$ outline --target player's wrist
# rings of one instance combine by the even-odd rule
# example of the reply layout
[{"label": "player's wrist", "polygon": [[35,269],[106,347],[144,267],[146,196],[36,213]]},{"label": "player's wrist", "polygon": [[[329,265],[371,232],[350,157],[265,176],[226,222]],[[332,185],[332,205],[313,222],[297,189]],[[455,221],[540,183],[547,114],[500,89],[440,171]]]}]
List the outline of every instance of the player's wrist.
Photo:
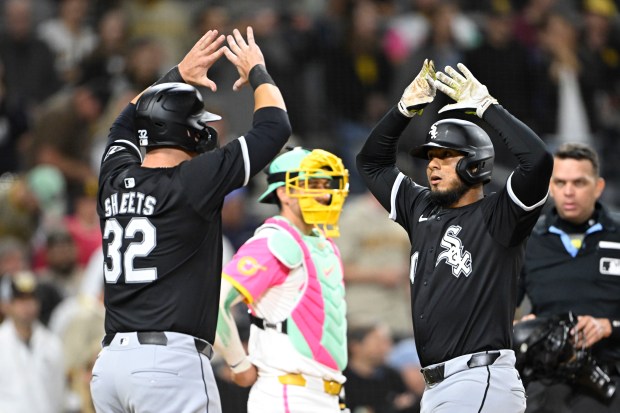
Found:
[{"label": "player's wrist", "polygon": [[407,110],[406,106],[402,100],[398,102],[398,109],[400,113],[406,117],[411,118],[416,114],[412,112],[411,112],[408,110]]},{"label": "player's wrist", "polygon": [[153,86],[158,85],[164,83],[169,83],[176,82],[185,83],[185,81],[182,76],[180,71],[178,65],[176,65],[172,68],[152,85]]},{"label": "player's wrist", "polygon": [[606,338],[610,337],[613,331],[612,322],[610,319],[604,318],[602,319],[601,319],[603,330],[603,337]]},{"label": "player's wrist", "polygon": [[275,85],[275,83],[267,71],[265,66],[262,64],[256,64],[250,71],[248,75],[248,80],[254,91],[261,85],[265,83]]},{"label": "player's wrist", "polygon": [[476,108],[476,115],[480,118],[482,118],[484,113],[492,104],[496,104],[498,103],[497,99],[496,99],[489,95],[488,95],[482,99],[479,103]]},{"label": "player's wrist", "polygon": [[247,356],[237,363],[231,364],[229,366],[231,369],[233,373],[237,374],[245,371],[252,367],[252,364]]}]

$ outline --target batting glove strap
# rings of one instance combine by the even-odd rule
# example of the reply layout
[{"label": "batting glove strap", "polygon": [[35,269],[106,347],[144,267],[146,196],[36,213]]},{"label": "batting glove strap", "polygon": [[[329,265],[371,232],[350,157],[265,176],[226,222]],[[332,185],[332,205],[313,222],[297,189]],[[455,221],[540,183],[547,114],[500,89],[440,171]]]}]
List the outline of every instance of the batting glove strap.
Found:
[{"label": "batting glove strap", "polygon": [[[423,110],[422,108],[421,108],[417,110],[410,110],[407,108],[405,103],[401,100],[398,104],[398,108],[400,112],[400,113],[409,118],[411,118],[417,114],[422,114]],[[426,105],[421,106],[425,108]]]},{"label": "batting glove strap", "polygon": [[230,366],[231,369],[235,374],[243,372],[251,368],[252,364],[249,359],[246,357],[239,362]]},{"label": "batting glove strap", "polygon": [[477,107],[476,109],[476,113],[478,117],[482,118],[484,113],[492,104],[496,104],[498,103],[497,99],[494,98],[489,95],[489,96],[485,97]]}]

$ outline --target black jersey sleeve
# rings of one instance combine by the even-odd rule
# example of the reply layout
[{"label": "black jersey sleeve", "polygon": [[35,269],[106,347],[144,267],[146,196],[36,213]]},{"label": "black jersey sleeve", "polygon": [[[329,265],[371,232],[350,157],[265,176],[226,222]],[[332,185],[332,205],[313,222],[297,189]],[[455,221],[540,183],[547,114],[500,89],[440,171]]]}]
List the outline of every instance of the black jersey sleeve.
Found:
[{"label": "black jersey sleeve", "polygon": [[392,189],[396,180],[401,172],[396,165],[396,160],[398,141],[400,136],[409,123],[410,119],[402,115],[396,106],[390,109],[372,130],[356,159],[356,164],[358,171],[369,189],[386,210],[390,211],[391,205]]},{"label": "black jersey sleeve", "polygon": [[547,198],[549,181],[551,176],[553,165],[553,158],[546,146],[532,130],[509,113],[502,107],[498,105],[493,105],[484,113],[484,120],[497,131],[509,149],[518,158],[518,165],[510,176],[504,188],[499,193],[488,196],[483,203],[482,208],[488,228],[497,243],[506,247],[518,245],[529,235],[538,218]]},{"label": "black jersey sleeve", "polygon": [[508,112],[500,105],[492,105],[484,112],[484,120],[497,131],[510,151],[518,160],[518,165],[514,171],[508,183],[508,189],[515,197],[514,201],[522,204],[527,208],[545,202],[548,191],[549,182],[553,167],[553,157],[542,140],[527,126]]},{"label": "black jersey sleeve", "polygon": [[191,204],[203,215],[207,215],[211,211],[218,210],[225,195],[238,188],[247,185],[250,178],[262,170],[279,152],[285,144],[291,132],[291,128],[287,113],[283,110],[275,107],[267,107],[257,110],[254,115],[253,127],[246,135],[232,141],[221,148],[203,154],[181,165],[181,180]]},{"label": "black jersey sleeve", "polygon": [[415,183],[412,179],[401,172],[396,165],[396,158],[398,141],[400,136],[409,123],[410,119],[402,115],[396,106],[390,109],[373,129],[356,159],[358,171],[373,195],[389,213],[389,218],[398,223],[409,232],[411,219],[418,219],[420,211],[416,211],[419,195],[428,189]]},{"label": "black jersey sleeve", "polygon": [[268,165],[280,151],[287,141],[292,132],[291,127],[287,113],[283,110],[275,107],[268,107],[257,110],[254,115],[253,124],[252,128],[245,136],[245,141],[247,145],[249,163],[247,178],[254,176]]},{"label": "black jersey sleeve", "polygon": [[112,125],[108,136],[108,140],[101,162],[101,170],[100,175],[101,179],[106,179],[111,173],[120,168],[124,168],[133,164],[140,164],[142,161],[142,154],[139,147],[139,143],[135,131],[134,123],[135,109],[135,105],[130,103],[123,110],[115,120]]}]

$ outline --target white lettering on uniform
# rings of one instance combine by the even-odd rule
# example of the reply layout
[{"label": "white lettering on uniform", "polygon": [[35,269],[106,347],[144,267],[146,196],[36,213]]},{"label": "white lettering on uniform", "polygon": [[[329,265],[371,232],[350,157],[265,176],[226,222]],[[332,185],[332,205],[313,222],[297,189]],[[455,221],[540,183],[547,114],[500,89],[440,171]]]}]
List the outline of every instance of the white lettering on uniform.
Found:
[{"label": "white lettering on uniform", "polygon": [[143,215],[152,215],[154,211],[154,205],[155,207],[157,201],[154,197],[150,196],[146,196],[145,203],[143,211],[142,210]]},{"label": "white lettering on uniform", "polygon": [[464,250],[461,239],[457,237],[462,228],[461,226],[451,225],[446,231],[439,245],[445,249],[439,255],[436,262],[436,266],[443,260],[452,267],[452,274],[458,279],[462,272],[467,277],[472,273],[472,259],[469,251]]},{"label": "white lettering on uniform", "polygon": [[104,200],[105,217],[108,218],[120,214],[153,215],[157,200],[152,196],[146,196],[144,193],[131,191],[126,193],[121,193],[120,207],[119,208],[118,193],[114,193],[112,194]]}]

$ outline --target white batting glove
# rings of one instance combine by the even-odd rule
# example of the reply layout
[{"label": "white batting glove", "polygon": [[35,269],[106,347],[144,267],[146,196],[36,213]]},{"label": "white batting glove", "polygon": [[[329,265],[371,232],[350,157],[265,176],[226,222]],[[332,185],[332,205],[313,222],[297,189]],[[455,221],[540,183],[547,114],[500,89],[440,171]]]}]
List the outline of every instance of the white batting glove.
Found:
[{"label": "white batting glove", "polygon": [[398,104],[398,108],[402,114],[408,117],[412,117],[417,114],[421,115],[425,107],[432,102],[436,94],[435,81],[436,77],[434,64],[432,60],[425,59],[422,69],[416,77],[405,90]]},{"label": "white batting glove", "polygon": [[[458,63],[457,67],[464,74],[462,75],[450,66],[446,66],[445,70],[446,74],[437,71],[437,79],[435,83],[436,88],[456,101],[457,103],[446,105],[439,112],[462,109],[473,109],[478,117],[482,118],[483,114],[491,104],[498,104],[497,100],[490,95],[486,86],[480,83],[462,63]],[[472,111],[465,111],[468,113],[475,113]]]}]

